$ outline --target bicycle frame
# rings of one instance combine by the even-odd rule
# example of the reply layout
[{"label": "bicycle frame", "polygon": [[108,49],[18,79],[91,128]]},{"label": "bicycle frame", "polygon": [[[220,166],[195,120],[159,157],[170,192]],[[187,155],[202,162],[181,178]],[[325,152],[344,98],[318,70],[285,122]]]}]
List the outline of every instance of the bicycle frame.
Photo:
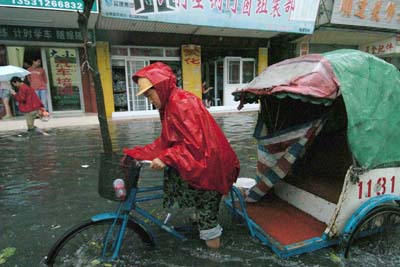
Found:
[{"label": "bicycle frame", "polygon": [[[116,223],[118,219],[122,219],[122,223],[118,231],[118,236],[115,240],[112,245],[113,254],[110,260],[114,260],[118,258],[120,249],[124,238],[124,236],[129,219],[134,220],[145,232],[149,233],[153,241],[156,241],[155,236],[148,225],[144,220],[148,220],[175,237],[183,241],[188,240],[185,236],[175,230],[174,228],[167,225],[167,219],[163,222],[158,219],[145,210],[139,207],[137,203],[161,199],[164,195],[159,191],[162,191],[162,186],[151,186],[142,188],[134,187],[132,188],[126,200],[120,203],[114,213],[106,213],[94,215],[91,219],[93,221],[98,221],[106,219],[114,219],[113,223],[108,231],[103,243],[102,257],[104,258],[106,254],[108,245],[110,241],[111,234],[117,225]],[[147,193],[150,192],[155,192],[158,193],[150,196],[142,196],[138,197],[138,194],[143,193]],[[130,216],[130,211],[134,211],[145,219],[142,219],[137,216]]]}]

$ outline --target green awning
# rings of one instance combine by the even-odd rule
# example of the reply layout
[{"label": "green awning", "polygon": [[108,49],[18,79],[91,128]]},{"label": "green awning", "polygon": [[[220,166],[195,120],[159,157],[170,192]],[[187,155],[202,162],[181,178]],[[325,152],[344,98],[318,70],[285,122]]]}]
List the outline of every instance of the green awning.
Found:
[{"label": "green awning", "polygon": [[361,165],[366,168],[372,168],[383,165],[387,165],[395,163],[400,163],[400,72],[392,65],[372,55],[356,50],[336,50],[322,55],[331,63],[339,83],[339,87],[345,103],[348,119],[348,135],[350,147],[354,156]]}]

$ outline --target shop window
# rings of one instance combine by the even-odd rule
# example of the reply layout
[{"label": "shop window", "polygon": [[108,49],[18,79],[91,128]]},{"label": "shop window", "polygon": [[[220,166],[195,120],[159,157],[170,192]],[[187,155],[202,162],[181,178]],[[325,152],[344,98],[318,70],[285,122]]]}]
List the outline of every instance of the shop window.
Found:
[{"label": "shop window", "polygon": [[236,59],[234,60],[228,60],[228,83],[231,84],[240,84],[240,59],[236,60]]},{"label": "shop window", "polygon": [[130,48],[130,55],[133,56],[138,56],[155,57],[162,57],[164,56],[163,51],[164,53],[163,48],[152,48],[140,47],[136,47],[134,48]]},{"label": "shop window", "polygon": [[[150,110],[154,109],[151,103],[144,97],[140,96],[136,96],[138,89],[137,84],[131,79],[132,75],[142,68],[154,62],[163,62],[169,65],[174,72],[177,78],[177,85],[182,86],[182,80],[180,56],[180,48],[175,47],[141,47],[137,46],[127,47],[120,47],[116,46],[111,48],[112,54],[111,62],[112,68],[113,85],[114,109],[116,112],[121,111],[129,111]],[[127,56],[122,55],[120,54],[127,50]]]},{"label": "shop window", "polygon": [[247,83],[251,82],[254,79],[255,75],[254,61],[243,61],[243,66],[242,79],[242,83],[246,84]]},{"label": "shop window", "polygon": [[112,63],[112,73],[113,87],[114,105],[115,111],[124,111],[128,110],[127,103],[126,81],[125,74],[125,61],[123,60],[114,60],[113,58]]},{"label": "shop window", "polygon": [[127,48],[119,47],[112,47],[111,50],[111,55],[127,56],[128,56],[128,50]]},{"label": "shop window", "polygon": [[253,59],[234,58],[236,59],[228,59],[227,61],[228,73],[227,80],[228,84],[234,85],[235,84],[245,84],[250,82],[255,76],[254,59]]},{"label": "shop window", "polygon": [[48,72],[50,90],[52,107],[53,111],[81,110],[81,79],[79,75],[80,69],[78,59],[78,51],[73,48],[46,48],[46,53]]},{"label": "shop window", "polygon": [[178,48],[166,48],[165,51],[165,56],[168,57],[180,57],[180,49]]}]

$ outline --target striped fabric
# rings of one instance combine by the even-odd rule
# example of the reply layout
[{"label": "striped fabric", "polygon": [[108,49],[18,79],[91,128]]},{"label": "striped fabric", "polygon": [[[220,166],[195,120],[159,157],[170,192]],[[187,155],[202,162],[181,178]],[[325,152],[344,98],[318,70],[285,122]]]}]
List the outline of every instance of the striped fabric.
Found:
[{"label": "striped fabric", "polygon": [[324,119],[319,119],[279,133],[272,136],[268,136],[263,139],[259,139],[258,146],[257,177],[256,175],[257,184],[251,188],[246,193],[246,202],[256,202],[262,198],[279,180],[284,178],[289,172],[294,162],[304,154],[306,146],[309,145],[322,128]]}]

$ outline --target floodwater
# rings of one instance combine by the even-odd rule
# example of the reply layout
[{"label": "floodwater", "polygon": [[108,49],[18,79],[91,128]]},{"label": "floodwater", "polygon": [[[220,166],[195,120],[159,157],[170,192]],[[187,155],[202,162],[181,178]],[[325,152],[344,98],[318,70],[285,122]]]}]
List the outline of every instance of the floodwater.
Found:
[{"label": "floodwater", "polygon": [[[101,137],[99,128],[95,126],[75,128],[65,128],[50,130],[50,136],[39,135],[30,137],[16,131],[0,133],[0,169],[0,266],[15,267],[41,266],[41,262],[51,246],[66,230],[98,213],[114,210],[116,203],[100,198],[97,191],[99,156],[102,151]],[[123,266],[230,266],[283,266],[287,267],[298,266],[396,266],[395,262],[388,262],[370,253],[351,260],[342,259],[335,247],[323,249],[284,260],[277,257],[269,248],[250,238],[244,225],[233,221],[225,207],[221,204],[221,221],[224,231],[222,240],[223,248],[217,251],[211,251],[205,248],[204,243],[195,237],[182,242],[152,227],[158,238],[158,245],[155,249],[142,251],[140,257],[135,257],[134,262],[125,261]],[[238,155],[242,166],[241,177],[254,177],[256,152],[252,133],[256,118],[256,113],[244,113],[216,117],[217,121],[227,136]],[[158,121],[125,121],[110,123],[110,131],[115,151],[120,151],[125,147],[129,147],[150,142],[159,135],[160,125]],[[154,203],[144,207],[156,213],[163,212],[160,203]],[[161,174],[157,173],[149,181],[161,184]]]}]

